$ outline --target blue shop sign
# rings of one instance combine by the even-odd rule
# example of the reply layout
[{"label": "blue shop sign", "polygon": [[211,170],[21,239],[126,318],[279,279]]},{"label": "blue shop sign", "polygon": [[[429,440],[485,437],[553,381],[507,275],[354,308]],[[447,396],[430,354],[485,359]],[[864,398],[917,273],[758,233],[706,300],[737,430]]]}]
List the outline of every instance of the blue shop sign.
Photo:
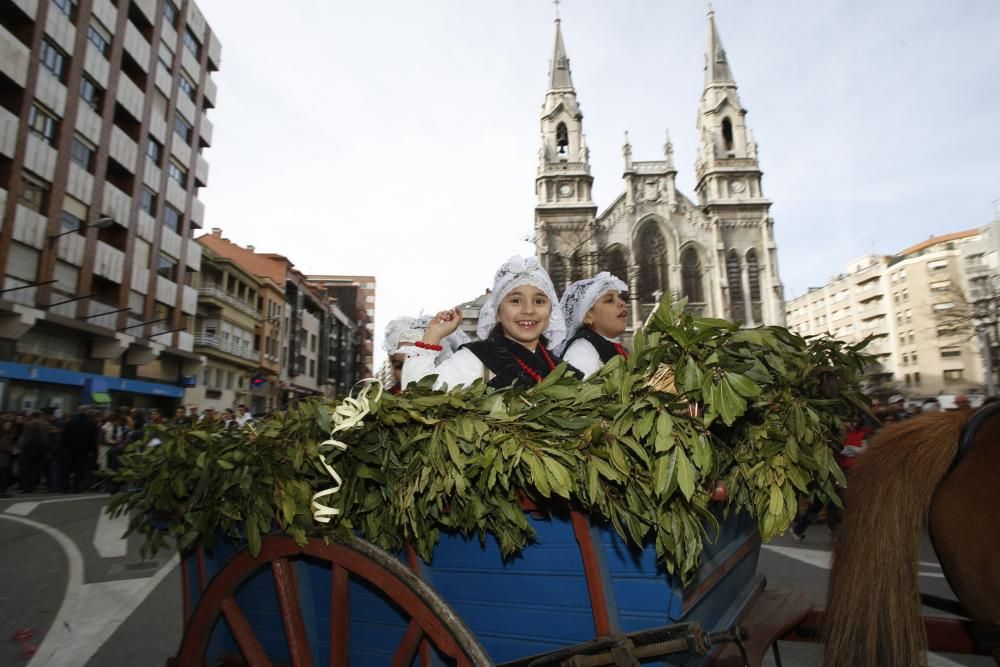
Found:
[{"label": "blue shop sign", "polygon": [[178,386],[162,384],[140,380],[129,379],[36,366],[0,361],[0,379],[22,380],[75,386],[101,392],[113,391],[160,396],[179,399],[183,397],[183,388]]}]

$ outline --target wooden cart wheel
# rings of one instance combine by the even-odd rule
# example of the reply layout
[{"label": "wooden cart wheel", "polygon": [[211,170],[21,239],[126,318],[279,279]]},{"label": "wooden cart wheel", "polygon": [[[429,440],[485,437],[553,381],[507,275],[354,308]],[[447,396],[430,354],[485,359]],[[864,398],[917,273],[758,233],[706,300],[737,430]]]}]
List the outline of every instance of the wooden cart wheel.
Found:
[{"label": "wooden cart wheel", "polygon": [[392,661],[393,666],[410,665],[422,643],[429,642],[459,665],[474,667],[493,664],[483,647],[465,624],[426,582],[385,551],[360,538],[355,538],[351,544],[329,543],[314,538],[301,548],[288,536],[274,535],[263,538],[260,555],[255,559],[246,548],[237,552],[215,576],[204,591],[187,625],[176,663],[183,666],[203,665],[213,626],[220,614],[224,617],[247,664],[252,667],[272,665],[235,598],[239,586],[268,562],[271,566],[293,667],[311,667],[313,662],[300,608],[292,558],[303,555],[332,563],[332,579],[330,665],[337,667],[348,665],[350,608],[347,583],[350,575],[363,579],[390,598],[411,620]]}]

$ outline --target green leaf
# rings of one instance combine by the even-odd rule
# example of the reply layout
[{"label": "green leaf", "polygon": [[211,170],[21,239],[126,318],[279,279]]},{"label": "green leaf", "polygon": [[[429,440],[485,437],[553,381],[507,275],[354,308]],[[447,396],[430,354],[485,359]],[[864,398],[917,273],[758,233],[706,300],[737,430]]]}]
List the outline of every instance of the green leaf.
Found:
[{"label": "green leaf", "polygon": [[685,499],[690,500],[694,493],[695,487],[695,472],[692,464],[690,460],[687,456],[683,448],[679,447],[676,450],[676,470],[678,485]]}]

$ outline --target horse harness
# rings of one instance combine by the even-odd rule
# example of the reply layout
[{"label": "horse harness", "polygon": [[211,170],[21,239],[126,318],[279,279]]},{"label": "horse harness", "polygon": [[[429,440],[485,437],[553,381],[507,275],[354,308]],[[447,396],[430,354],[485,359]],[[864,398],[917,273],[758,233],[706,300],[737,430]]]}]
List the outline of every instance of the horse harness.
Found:
[{"label": "horse harness", "polygon": [[977,410],[964,426],[959,439],[959,446],[950,468],[949,472],[953,471],[964,459],[972,448],[979,430],[983,424],[989,419],[1000,412],[1000,402],[996,402],[985,406]]}]

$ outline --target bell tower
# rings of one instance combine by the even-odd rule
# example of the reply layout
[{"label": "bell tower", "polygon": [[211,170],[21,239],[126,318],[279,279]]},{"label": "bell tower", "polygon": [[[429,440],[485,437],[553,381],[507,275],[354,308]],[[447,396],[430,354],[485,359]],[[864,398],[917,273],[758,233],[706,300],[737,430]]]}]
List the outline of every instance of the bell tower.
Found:
[{"label": "bell tower", "polygon": [[583,117],[572,81],[570,66],[561,32],[561,19],[555,18],[555,45],[549,72],[549,83],[541,113],[541,146],[539,150],[536,180],[535,238],[536,252],[560,292],[572,280],[593,274],[596,254],[596,241],[593,227],[597,209],[592,199],[592,183],[589,155],[582,124]]}]

